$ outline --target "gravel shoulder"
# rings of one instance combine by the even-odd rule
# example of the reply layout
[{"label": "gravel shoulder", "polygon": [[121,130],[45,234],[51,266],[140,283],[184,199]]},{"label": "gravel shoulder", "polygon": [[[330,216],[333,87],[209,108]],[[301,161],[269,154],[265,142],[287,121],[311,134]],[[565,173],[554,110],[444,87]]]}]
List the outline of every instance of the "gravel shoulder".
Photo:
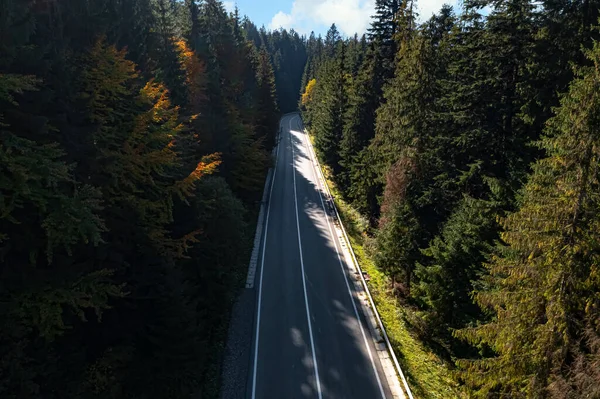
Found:
[{"label": "gravel shoulder", "polygon": [[243,288],[233,308],[228,334],[228,338],[223,361],[223,365],[221,379],[221,392],[220,397],[224,399],[242,399],[246,397],[248,374],[250,370],[250,362],[252,350],[253,327],[256,295],[256,290]]}]

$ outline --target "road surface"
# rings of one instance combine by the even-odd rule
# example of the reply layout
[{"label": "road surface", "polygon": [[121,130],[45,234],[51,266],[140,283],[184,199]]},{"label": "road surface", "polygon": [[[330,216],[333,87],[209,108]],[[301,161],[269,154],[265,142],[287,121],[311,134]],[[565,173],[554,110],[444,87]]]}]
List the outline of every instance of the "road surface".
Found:
[{"label": "road surface", "polygon": [[285,115],[281,121],[282,132],[277,150],[276,165],[268,200],[265,225],[260,243],[261,249],[255,280],[257,299],[252,355],[248,386],[248,398],[352,398],[371,399],[392,397],[363,314],[356,297],[340,243],[334,233],[333,219],[326,214],[326,199],[320,188],[314,167],[307,149],[308,139],[302,130],[299,115]]}]

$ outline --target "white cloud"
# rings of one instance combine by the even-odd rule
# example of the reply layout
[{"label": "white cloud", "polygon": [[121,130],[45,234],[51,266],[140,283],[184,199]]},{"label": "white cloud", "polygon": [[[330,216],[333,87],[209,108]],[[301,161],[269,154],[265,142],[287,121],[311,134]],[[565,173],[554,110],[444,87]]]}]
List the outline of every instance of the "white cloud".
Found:
[{"label": "white cloud", "polygon": [[459,0],[417,0],[415,4],[417,5],[417,9],[419,16],[418,21],[423,22],[429,20],[432,15],[438,13],[442,7],[443,4],[448,4],[452,6],[455,13],[459,13],[460,9],[460,5]]},{"label": "white cloud", "polygon": [[294,20],[293,19],[292,15],[279,11],[272,19],[270,25],[271,29],[276,29],[281,28],[288,29],[293,27]]},{"label": "white cloud", "polygon": [[[269,28],[273,29],[284,28],[288,29],[293,28],[300,33],[307,34],[312,30],[322,30],[327,28],[334,22],[342,33],[348,36],[365,33],[371,22],[371,17],[375,12],[375,0],[294,0],[291,11],[287,13],[280,11],[272,18]],[[444,2],[454,6],[455,12],[459,11],[459,0],[416,0],[420,22],[428,20],[432,14],[439,12]]]},{"label": "white cloud", "polygon": [[235,1],[229,1],[225,0],[227,1],[223,1],[223,5],[228,13],[233,13],[235,9],[236,4]]},{"label": "white cloud", "polygon": [[273,18],[269,26],[271,29],[286,28],[293,28],[301,33],[308,33],[312,30],[316,30],[320,27],[328,28],[331,24],[335,23],[339,30],[346,35],[350,36],[356,33],[363,34],[368,27],[370,22],[370,18],[374,13],[374,0],[295,0],[292,6],[290,13],[279,11]]}]

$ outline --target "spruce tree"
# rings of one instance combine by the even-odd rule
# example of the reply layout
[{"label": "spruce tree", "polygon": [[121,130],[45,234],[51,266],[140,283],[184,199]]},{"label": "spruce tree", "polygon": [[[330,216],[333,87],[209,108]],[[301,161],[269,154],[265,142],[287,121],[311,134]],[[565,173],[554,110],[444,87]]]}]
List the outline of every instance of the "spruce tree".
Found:
[{"label": "spruce tree", "polygon": [[376,0],[375,5],[375,12],[369,33],[372,44],[372,51],[371,56],[376,60],[375,62],[381,69],[377,76],[384,80],[391,79],[393,75],[395,67],[394,61],[398,50],[396,39],[398,28],[404,29],[404,27],[399,26],[397,18],[399,12],[404,6],[402,1],[398,0]]},{"label": "spruce tree", "polygon": [[156,34],[155,39],[159,45],[154,49],[153,57],[157,60],[157,68],[155,75],[171,92],[171,99],[178,105],[184,105],[186,100],[185,91],[185,76],[178,59],[177,53],[176,38],[178,33],[176,22],[177,7],[175,3],[170,0],[153,0],[153,6]]},{"label": "spruce tree", "polygon": [[[0,203],[0,249],[2,253],[0,295],[4,298],[0,319],[0,395],[9,398],[32,398],[38,395],[40,384],[53,386],[53,378],[62,379],[68,374],[64,368],[60,368],[53,344],[86,320],[86,312],[94,312],[99,319],[113,299],[123,295],[120,285],[112,279],[111,271],[100,268],[95,270],[76,258],[86,249],[99,245],[106,227],[100,216],[102,206],[99,190],[74,178],[73,165],[65,163],[65,150],[57,143],[48,139],[46,118],[33,114],[23,115],[19,103],[27,93],[37,90],[41,82],[33,76],[0,73],[0,184],[3,199]],[[41,125],[23,123],[25,117],[38,120]],[[62,359],[71,359],[71,352],[64,351]]]},{"label": "spruce tree", "polygon": [[[275,59],[276,50],[258,58],[253,45],[245,40],[239,15],[228,16],[219,1],[134,0],[37,2],[8,0],[0,4],[0,192],[0,250],[2,257],[0,264],[0,396],[11,399],[58,398],[183,398],[200,392],[208,397],[218,396],[218,371],[228,314],[247,255],[246,207],[254,207],[270,160],[265,148],[276,121],[273,78],[266,58]],[[304,41],[291,30],[278,43],[281,79],[293,93],[287,100],[296,105],[305,52]],[[218,173],[222,176],[198,186],[209,173]],[[266,44],[267,32],[259,31],[260,40]]]},{"label": "spruce tree", "polygon": [[[436,153],[439,149],[435,140],[437,132],[435,124],[435,97],[438,90],[435,83],[435,59],[432,46],[419,32],[407,31],[400,45],[397,68],[394,78],[384,91],[385,102],[377,111],[376,134],[370,145],[370,149],[376,161],[376,168],[380,182],[385,184],[380,225],[382,229],[399,234],[410,230],[411,244],[401,246],[395,251],[396,255],[391,259],[379,258],[379,265],[394,265],[394,269],[390,271],[390,275],[395,276],[401,274],[407,292],[410,292],[414,264],[420,255],[419,249],[430,236],[431,226],[436,218],[435,205],[428,188],[435,173]],[[388,253],[385,247],[394,241],[386,236],[379,236],[378,241],[380,252]],[[388,222],[398,226],[387,226]]]},{"label": "spruce tree", "polygon": [[337,43],[336,58],[326,61],[319,72],[317,79],[318,88],[315,93],[317,104],[321,102],[322,106],[316,107],[315,114],[312,118],[312,125],[315,135],[315,146],[318,154],[337,174],[340,170],[339,159],[339,147],[343,132],[343,119],[347,106],[347,77],[344,69],[345,45],[341,40]]},{"label": "spruce tree", "polygon": [[594,42],[594,48],[585,52],[593,66],[578,69],[576,76],[555,115],[549,122],[540,144],[548,155],[534,164],[532,173],[522,192],[518,210],[501,221],[504,231],[501,236],[504,245],[500,247],[488,266],[487,289],[477,291],[476,302],[494,315],[492,320],[477,327],[460,330],[459,335],[474,344],[487,346],[494,352],[482,360],[460,362],[466,369],[465,377],[480,397],[498,394],[532,397],[583,397],[597,395],[598,374],[592,371],[598,360],[598,303],[597,252],[598,200],[597,189],[600,177],[597,170],[599,141],[597,117],[600,113],[600,73],[600,46]]},{"label": "spruce tree", "polygon": [[279,115],[277,106],[275,78],[269,55],[265,47],[262,47],[258,55],[257,72],[258,89],[257,98],[258,103],[256,112],[258,117],[256,125],[257,136],[264,138],[264,144],[267,149],[274,147],[279,120]]}]

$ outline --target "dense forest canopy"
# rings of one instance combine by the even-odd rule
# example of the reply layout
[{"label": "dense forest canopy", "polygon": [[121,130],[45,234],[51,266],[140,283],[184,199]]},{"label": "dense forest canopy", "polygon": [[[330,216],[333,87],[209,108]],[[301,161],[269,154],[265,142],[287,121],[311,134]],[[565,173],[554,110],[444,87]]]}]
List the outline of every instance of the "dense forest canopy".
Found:
[{"label": "dense forest canopy", "polygon": [[249,20],[227,13],[220,1],[122,0],[82,1],[7,0],[0,5],[0,398],[170,398],[217,397],[222,350],[231,304],[246,271],[249,245],[280,114],[296,109],[305,59],[304,39],[294,32],[258,30]]},{"label": "dense forest canopy", "polygon": [[367,36],[342,39],[333,25],[323,43],[307,41],[308,59],[300,105],[322,161],[327,165],[342,197],[370,219],[371,254],[378,268],[386,273],[401,305],[413,309],[411,324],[423,341],[458,366],[457,377],[472,397],[582,398],[600,396],[600,281],[598,277],[598,187],[600,66],[599,2],[593,0],[577,1],[465,1],[459,14],[449,6],[419,25],[412,1],[376,0],[377,11]]}]

